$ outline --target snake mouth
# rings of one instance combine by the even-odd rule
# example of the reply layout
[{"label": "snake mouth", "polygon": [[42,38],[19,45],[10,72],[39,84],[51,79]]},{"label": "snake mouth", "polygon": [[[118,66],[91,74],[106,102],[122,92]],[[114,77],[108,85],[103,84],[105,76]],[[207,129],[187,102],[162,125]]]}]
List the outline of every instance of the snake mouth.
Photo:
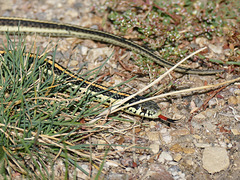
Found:
[{"label": "snake mouth", "polygon": [[160,114],[158,117],[162,120],[167,122],[170,123],[176,123],[177,121],[178,120],[174,120],[166,117]]}]

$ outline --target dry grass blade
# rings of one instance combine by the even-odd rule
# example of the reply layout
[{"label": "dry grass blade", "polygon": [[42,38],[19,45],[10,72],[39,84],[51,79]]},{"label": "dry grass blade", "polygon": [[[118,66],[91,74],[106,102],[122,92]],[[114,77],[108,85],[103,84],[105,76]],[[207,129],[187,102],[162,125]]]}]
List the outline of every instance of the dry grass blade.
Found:
[{"label": "dry grass blade", "polygon": [[240,77],[232,80],[231,80],[220,83],[214,85],[210,85],[198,87],[188,89],[177,91],[171,92],[156,96],[152,97],[139,101],[135,103],[130,104],[122,107],[112,112],[113,113],[115,112],[131,106],[141,103],[152,100],[160,98],[163,98],[169,96],[178,95],[184,93],[196,91],[201,90],[213,88],[218,88],[216,87],[222,86],[227,84],[231,84],[235,82],[240,81]]},{"label": "dry grass blade", "polygon": [[[154,97],[145,99],[128,105],[118,108],[120,106],[131,99],[132,98],[145,91],[154,85],[158,83],[171,72],[177,67],[185,61],[194,55],[206,49],[206,47],[204,47],[192,53],[185,58],[180,61],[174,66],[171,68],[157,79],[136,93],[122,100],[116,104],[115,103],[113,107],[111,107],[111,113],[113,113],[121,110],[134,105],[139,104],[143,102],[151,100],[152,98],[155,99]],[[109,110],[105,111],[98,116],[101,116],[105,115],[110,112],[109,111]]]}]

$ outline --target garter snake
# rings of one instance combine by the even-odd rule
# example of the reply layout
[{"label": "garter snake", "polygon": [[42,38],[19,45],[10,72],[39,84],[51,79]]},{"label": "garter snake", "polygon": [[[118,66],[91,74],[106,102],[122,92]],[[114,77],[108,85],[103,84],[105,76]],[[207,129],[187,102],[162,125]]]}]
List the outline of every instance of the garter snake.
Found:
[{"label": "garter snake", "polygon": [[[67,37],[75,37],[83,39],[90,39],[104,42],[119,46],[125,48],[129,49],[146,57],[150,59],[158,64],[162,66],[169,67],[175,66],[170,62],[163,59],[150,50],[139,45],[135,43],[130,40],[105,32],[94,29],[85,28],[79,26],[54,22],[27,19],[10,17],[0,17],[0,32],[7,32],[11,34],[19,32],[25,34],[39,34],[44,36]],[[99,101],[106,100],[107,104],[112,104],[119,100],[129,96],[128,93],[119,92],[115,90],[109,90],[104,86],[94,83],[87,81],[71,72],[57,63],[52,61],[50,58],[46,58],[45,61],[51,72],[53,66],[54,73],[58,75],[65,73],[68,77],[77,80],[70,85],[74,87],[81,84],[80,92],[81,91],[85,92],[87,87],[93,95],[98,93],[97,97]],[[153,119],[160,118],[169,122],[173,122],[173,120],[167,118],[161,115],[161,111],[157,104],[153,101],[149,101],[144,103],[125,109],[126,112]],[[192,69],[180,66],[175,69],[175,71],[182,73],[198,74],[203,75],[207,75],[214,74],[222,72],[221,70],[206,70]],[[130,103],[138,101],[144,98],[140,96],[137,96],[127,102]],[[25,56],[29,55],[29,56],[36,59],[36,55],[26,53]],[[7,52],[1,51],[0,53],[3,55]]]}]

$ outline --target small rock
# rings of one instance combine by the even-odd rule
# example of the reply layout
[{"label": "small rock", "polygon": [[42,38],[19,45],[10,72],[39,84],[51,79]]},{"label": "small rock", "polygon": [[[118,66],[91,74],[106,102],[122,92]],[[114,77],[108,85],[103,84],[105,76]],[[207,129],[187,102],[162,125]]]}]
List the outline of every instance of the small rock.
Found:
[{"label": "small rock", "polygon": [[192,121],[191,123],[193,128],[196,130],[198,130],[202,128],[202,125],[199,123],[195,121]]},{"label": "small rock", "polygon": [[161,132],[161,137],[163,141],[167,144],[171,143],[172,141],[172,137],[167,130],[168,129],[163,129],[159,132]]},{"label": "small rock", "polygon": [[97,145],[98,143],[97,148],[99,150],[105,149],[105,145],[102,145],[106,143],[106,141],[100,139],[99,141],[98,139]]},{"label": "small rock", "polygon": [[228,104],[231,105],[235,105],[240,104],[240,96],[230,96],[228,99]]},{"label": "small rock", "polygon": [[179,153],[175,154],[173,157],[174,161],[178,162],[179,161],[182,159],[182,155]]},{"label": "small rock", "polygon": [[159,144],[155,143],[153,144],[151,144],[150,147],[153,153],[156,154],[158,153],[160,148]]},{"label": "small rock", "polygon": [[88,51],[88,55],[87,55],[86,59],[92,60],[96,60],[99,56],[105,56],[110,57],[113,51],[112,48],[105,47],[103,48],[92,49]]},{"label": "small rock", "polygon": [[125,170],[128,172],[132,172],[133,170],[134,169],[130,167],[126,167]]},{"label": "small rock", "polygon": [[228,155],[226,149],[219,147],[209,147],[204,149],[202,161],[203,163],[203,168],[207,170],[210,173],[220,172],[220,171],[225,169],[228,168],[229,164],[230,164]]},{"label": "small rock", "polygon": [[192,166],[194,163],[192,159],[193,158],[187,158],[185,161],[187,165]]},{"label": "small rock", "polygon": [[183,148],[178,144],[174,144],[170,149],[170,151],[178,153],[178,152],[182,152],[183,150]]},{"label": "small rock", "polygon": [[205,115],[208,117],[213,117],[216,112],[216,111],[212,109],[208,109],[205,111]]},{"label": "small rock", "polygon": [[128,175],[126,174],[115,173],[111,173],[109,174],[107,179],[116,180],[129,179]]},{"label": "small rock", "polygon": [[162,136],[162,140],[167,144],[170,144],[172,141],[172,139],[170,135],[165,135],[167,136]]},{"label": "small rock", "polygon": [[154,180],[173,180],[173,178],[171,174],[167,171],[166,170],[162,164],[158,163],[153,163],[155,164],[151,164],[148,171],[144,172],[143,171],[144,175],[145,178],[143,178],[141,179],[151,180],[149,179]]},{"label": "small rock", "polygon": [[183,152],[186,154],[192,154],[196,151],[194,149],[190,148],[183,148]]},{"label": "small rock", "polygon": [[172,161],[173,159],[169,152],[163,151],[159,157],[158,160],[160,163],[164,163],[166,161]]},{"label": "small rock", "polygon": [[185,129],[179,129],[171,131],[170,134],[172,136],[177,136],[186,135],[190,134],[189,130],[184,128]]},{"label": "small rock", "polygon": [[187,135],[179,136],[178,139],[178,143],[184,143],[189,142],[190,144],[193,140],[193,138],[191,134]]},{"label": "small rock", "polygon": [[207,45],[205,44],[209,44],[207,38],[202,37],[198,37],[198,39],[197,37],[195,41],[196,43],[197,44],[201,47],[203,47]]},{"label": "small rock", "polygon": [[199,148],[204,148],[211,147],[211,145],[206,143],[195,143],[195,146]]},{"label": "small rock", "polygon": [[236,95],[240,95],[240,90],[235,90],[234,93]]},{"label": "small rock", "polygon": [[231,129],[232,133],[235,135],[240,135],[240,131],[239,133],[238,129]]},{"label": "small rock", "polygon": [[75,60],[71,60],[69,63],[69,67],[76,67],[79,63],[79,61]]},{"label": "small rock", "polygon": [[227,146],[229,149],[233,147],[233,146],[230,142]]},{"label": "small rock", "polygon": [[211,122],[207,121],[203,123],[204,127],[209,131],[214,131],[216,129],[216,125],[213,125]]},{"label": "small rock", "polygon": [[81,46],[80,49],[82,55],[86,56],[89,49],[89,48],[85,46]]},{"label": "small rock", "polygon": [[220,46],[216,46],[212,44],[209,44],[208,46],[213,52],[217,54],[221,54],[223,51],[222,47]]},{"label": "small rock", "polygon": [[195,134],[192,136],[196,139],[201,139],[201,136],[200,136],[196,134]]},{"label": "small rock", "polygon": [[172,173],[175,172],[180,172],[182,170],[176,165],[171,166],[168,170],[168,171]]},{"label": "small rock", "polygon": [[158,141],[160,137],[160,135],[158,131],[154,131],[147,133],[148,139],[151,141]]},{"label": "small rock", "polygon": [[160,107],[160,108],[167,109],[170,105],[170,103],[168,102],[161,102],[159,103]]},{"label": "small rock", "polygon": [[186,116],[176,113],[174,113],[173,119],[180,120],[180,119],[184,119],[185,117]]},{"label": "small rock", "polygon": [[240,103],[240,96],[236,96],[237,102],[239,105]]},{"label": "small rock", "polygon": [[201,113],[200,113],[195,116],[194,115],[194,119],[198,120],[202,120],[207,118],[206,117],[203,112]]},{"label": "small rock", "polygon": [[157,124],[156,121],[150,121],[149,125],[151,129],[152,128],[155,128],[156,124]]},{"label": "small rock", "polygon": [[108,167],[117,167],[118,165],[117,161],[116,163],[114,162],[110,162],[108,161],[104,164]]},{"label": "small rock", "polygon": [[145,155],[143,155],[139,157],[139,161],[142,161],[147,159],[147,156]]},{"label": "small rock", "polygon": [[227,144],[225,142],[221,141],[219,143],[220,147],[225,148],[227,147]]}]

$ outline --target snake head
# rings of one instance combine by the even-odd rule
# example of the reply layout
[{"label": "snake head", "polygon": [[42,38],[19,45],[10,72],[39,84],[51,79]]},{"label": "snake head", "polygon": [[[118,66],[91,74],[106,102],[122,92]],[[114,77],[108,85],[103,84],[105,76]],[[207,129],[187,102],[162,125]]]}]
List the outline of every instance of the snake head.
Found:
[{"label": "snake head", "polygon": [[163,121],[170,123],[174,123],[178,120],[174,120],[166,117],[162,115],[161,114],[161,110],[159,106],[153,101],[148,101],[140,104],[139,105],[141,109],[142,113],[144,113],[144,117],[147,117],[153,119],[159,119],[159,118]]}]

